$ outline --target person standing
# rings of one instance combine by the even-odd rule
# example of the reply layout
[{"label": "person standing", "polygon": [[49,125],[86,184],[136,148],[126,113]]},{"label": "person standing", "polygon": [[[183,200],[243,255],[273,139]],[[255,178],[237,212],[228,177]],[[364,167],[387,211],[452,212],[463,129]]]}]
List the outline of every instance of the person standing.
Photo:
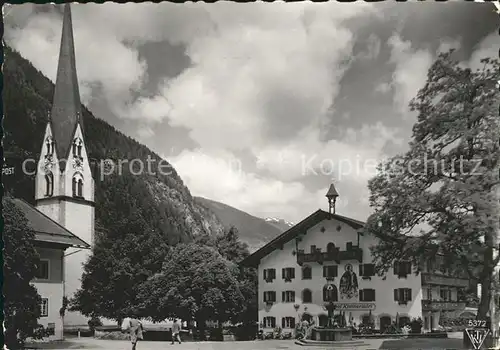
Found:
[{"label": "person standing", "polygon": [[172,345],[176,342],[174,341],[178,341],[179,344],[181,344],[180,333],[180,325],[177,321],[177,319],[174,319],[174,322],[172,326]]}]

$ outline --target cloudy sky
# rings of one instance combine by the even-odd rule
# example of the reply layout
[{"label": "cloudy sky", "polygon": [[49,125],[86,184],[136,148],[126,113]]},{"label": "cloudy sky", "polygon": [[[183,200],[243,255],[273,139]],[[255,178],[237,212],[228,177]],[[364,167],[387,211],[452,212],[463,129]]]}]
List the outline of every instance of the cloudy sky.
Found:
[{"label": "cloudy sky", "polygon": [[[371,4],[363,3],[261,3],[235,4],[227,2],[212,4],[76,4],[72,7],[78,72],[82,99],[93,113],[171,161],[193,194],[220,201],[257,216],[272,216],[295,222],[319,208],[328,207],[324,195],[333,178],[340,194],[338,213],[363,220],[369,215],[367,181],[373,175],[376,162],[406,150],[415,116],[406,109],[408,102],[424,84],[427,70],[439,51],[455,47],[464,63],[475,67],[484,56],[495,57],[498,46],[498,17],[492,4],[452,2]],[[53,81],[55,77],[61,29],[61,13],[54,5],[11,5],[5,19],[5,40]]]}]

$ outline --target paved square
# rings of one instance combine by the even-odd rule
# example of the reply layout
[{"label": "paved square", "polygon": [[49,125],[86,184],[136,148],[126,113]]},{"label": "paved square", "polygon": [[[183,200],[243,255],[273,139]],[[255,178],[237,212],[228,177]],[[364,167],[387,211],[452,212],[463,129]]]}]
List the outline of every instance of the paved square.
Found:
[{"label": "paved square", "polygon": [[[191,350],[282,350],[325,350],[329,349],[358,350],[368,350],[403,349],[407,350],[414,349],[426,349],[441,350],[462,349],[462,339],[456,338],[449,338],[447,339],[411,339],[389,340],[378,339],[366,340],[367,345],[350,348],[348,347],[304,347],[297,345],[291,340],[286,340],[282,341],[276,340],[237,342],[189,342],[173,345],[169,342],[157,341],[146,341],[138,343],[137,350],[162,350],[170,348],[174,349]],[[58,346],[55,344],[42,347],[45,349],[58,349],[115,350],[131,350],[131,344],[127,341],[103,340],[91,338],[79,338],[70,340]]]}]

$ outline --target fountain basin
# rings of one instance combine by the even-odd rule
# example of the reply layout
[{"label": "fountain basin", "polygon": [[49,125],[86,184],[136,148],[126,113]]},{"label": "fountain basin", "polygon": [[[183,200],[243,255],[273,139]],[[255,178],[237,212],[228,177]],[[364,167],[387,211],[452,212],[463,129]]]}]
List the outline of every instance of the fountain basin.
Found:
[{"label": "fountain basin", "polygon": [[311,340],[320,341],[352,341],[352,328],[319,328],[315,327],[312,329]]}]

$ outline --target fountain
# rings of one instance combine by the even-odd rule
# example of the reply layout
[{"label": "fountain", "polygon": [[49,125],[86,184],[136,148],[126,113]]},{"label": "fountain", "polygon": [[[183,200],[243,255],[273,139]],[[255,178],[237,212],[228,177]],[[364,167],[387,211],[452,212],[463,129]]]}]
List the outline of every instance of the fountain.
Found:
[{"label": "fountain", "polygon": [[345,311],[341,311],[335,316],[335,305],[332,301],[324,305],[328,312],[328,323],[326,327],[312,326],[311,330],[306,332],[306,337],[296,341],[296,344],[303,346],[320,346],[324,347],[330,345],[337,347],[349,347],[366,345],[362,340],[352,340],[352,328],[347,323],[345,317]]}]

